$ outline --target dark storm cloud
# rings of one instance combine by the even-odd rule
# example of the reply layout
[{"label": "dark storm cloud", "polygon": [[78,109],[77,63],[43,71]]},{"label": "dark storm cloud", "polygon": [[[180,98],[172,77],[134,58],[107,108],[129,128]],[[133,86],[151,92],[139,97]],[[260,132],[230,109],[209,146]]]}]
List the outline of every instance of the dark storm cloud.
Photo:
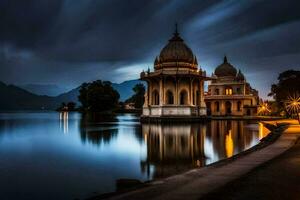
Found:
[{"label": "dark storm cloud", "polygon": [[[254,84],[266,94],[270,84],[284,65],[288,67],[299,68],[300,42],[300,11],[300,3],[295,0],[282,1],[278,0],[228,0],[224,1],[216,0],[113,0],[19,0],[1,0],[0,5],[0,79],[9,82],[45,82],[49,83],[58,82],[73,86],[87,80],[92,80],[98,78],[120,81],[130,78],[137,78],[140,70],[151,67],[154,58],[169,38],[174,28],[174,23],[178,21],[181,34],[200,60],[200,64],[210,73],[221,61],[224,54],[228,54],[233,64],[249,74],[249,80],[254,77],[258,77]],[[267,81],[262,78],[264,74],[273,74]]]}]

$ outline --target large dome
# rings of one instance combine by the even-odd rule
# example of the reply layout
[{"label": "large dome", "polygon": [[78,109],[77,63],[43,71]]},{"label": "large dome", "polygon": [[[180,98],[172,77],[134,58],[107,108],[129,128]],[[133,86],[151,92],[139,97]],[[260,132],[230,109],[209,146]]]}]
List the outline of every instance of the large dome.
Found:
[{"label": "large dome", "polygon": [[234,78],[237,74],[237,72],[236,68],[235,68],[227,61],[227,57],[225,56],[224,58],[224,62],[215,69],[215,74],[217,77],[234,76]]},{"label": "large dome", "polygon": [[154,64],[156,69],[158,68],[169,67],[173,67],[175,66],[180,67],[188,67],[197,68],[198,62],[197,64],[197,60],[192,51],[184,42],[184,41],[180,36],[177,30],[177,28],[173,36],[169,41],[167,45],[161,50],[160,54],[156,59]]}]

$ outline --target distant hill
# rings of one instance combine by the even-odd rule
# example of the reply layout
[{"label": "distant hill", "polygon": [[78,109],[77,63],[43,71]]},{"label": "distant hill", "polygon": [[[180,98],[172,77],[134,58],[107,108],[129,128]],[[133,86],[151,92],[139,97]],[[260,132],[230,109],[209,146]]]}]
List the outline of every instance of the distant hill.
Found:
[{"label": "distant hill", "polygon": [[34,110],[49,109],[53,109],[56,107],[57,103],[56,104],[54,97],[36,95],[16,86],[12,85],[7,85],[2,82],[0,82],[0,110]]},{"label": "distant hill", "polygon": [[[79,91],[79,87],[78,87],[67,92],[61,94],[54,97],[45,95],[38,95],[33,93],[14,85],[7,85],[0,81],[0,110],[41,110],[45,109],[46,110],[54,110],[60,106],[62,102],[70,102],[72,101],[79,105],[78,99]],[[133,95],[132,89],[135,85],[139,83],[143,83],[142,81],[136,80],[131,80],[118,84],[113,82],[112,86],[119,92],[120,96],[120,101],[124,101]]]},{"label": "distant hill", "polygon": [[17,86],[22,88],[32,93],[39,95],[56,96],[61,94],[67,91],[67,88],[65,87],[60,86],[53,84],[25,84],[23,85],[17,85]]},{"label": "distant hill", "polygon": [[126,100],[134,94],[134,93],[132,89],[135,85],[139,83],[144,83],[145,85],[145,82],[144,81],[136,80],[128,80],[130,81],[125,81],[119,84],[115,83],[112,83],[112,85],[114,88],[115,89],[119,92],[120,96],[120,101],[124,101]]},{"label": "distant hill", "polygon": [[67,92],[61,94],[55,97],[55,101],[58,102],[62,103],[63,102],[74,102],[78,105],[81,103],[78,100],[78,98],[80,87],[78,87],[76,88],[71,90]]}]

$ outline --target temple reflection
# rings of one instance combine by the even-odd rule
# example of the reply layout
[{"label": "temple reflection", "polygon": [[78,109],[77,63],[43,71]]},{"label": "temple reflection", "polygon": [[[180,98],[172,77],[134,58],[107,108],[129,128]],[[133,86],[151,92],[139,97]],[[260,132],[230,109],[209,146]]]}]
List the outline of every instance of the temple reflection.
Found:
[{"label": "temple reflection", "polygon": [[205,125],[189,124],[184,124],[180,125],[174,124],[143,124],[142,129],[147,147],[147,160],[142,161],[142,167],[149,169],[150,165],[155,165],[155,172],[154,177],[158,178],[170,175],[180,171],[195,167],[203,166],[205,161],[204,152],[204,145],[203,143],[205,135]]},{"label": "temple reflection", "polygon": [[155,178],[161,178],[184,171],[192,168],[204,166],[218,160],[230,157],[254,145],[263,137],[268,133],[257,124],[252,124],[245,121],[233,121],[219,120],[204,124],[142,124],[142,132],[147,149],[147,158],[141,162],[142,171],[148,172],[149,176],[151,174]]}]

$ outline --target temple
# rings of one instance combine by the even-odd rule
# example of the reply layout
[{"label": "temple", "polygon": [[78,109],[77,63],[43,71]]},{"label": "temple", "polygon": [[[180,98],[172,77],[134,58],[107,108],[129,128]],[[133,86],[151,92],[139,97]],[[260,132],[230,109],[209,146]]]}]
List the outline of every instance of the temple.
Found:
[{"label": "temple", "polygon": [[156,58],[154,62],[154,71],[150,71],[150,69],[146,72],[142,72],[140,78],[147,82],[147,91],[145,95],[145,104],[144,102],[142,117],[160,117],[165,116],[169,118],[180,116],[188,117],[193,117],[206,116],[206,105],[204,99],[204,81],[210,79],[206,75],[205,71],[198,67],[197,59],[190,48],[185,44],[183,39],[180,36],[177,30],[177,25],[176,30],[166,46],[161,50],[160,54]]},{"label": "temple", "polygon": [[259,101],[258,91],[252,88],[241,71],[237,71],[237,69],[229,63],[225,55],[223,63],[216,68],[214,74],[211,76],[214,78],[208,86],[208,92],[205,97],[205,101],[207,106],[207,114],[214,116],[255,116],[257,113],[257,108]]}]

